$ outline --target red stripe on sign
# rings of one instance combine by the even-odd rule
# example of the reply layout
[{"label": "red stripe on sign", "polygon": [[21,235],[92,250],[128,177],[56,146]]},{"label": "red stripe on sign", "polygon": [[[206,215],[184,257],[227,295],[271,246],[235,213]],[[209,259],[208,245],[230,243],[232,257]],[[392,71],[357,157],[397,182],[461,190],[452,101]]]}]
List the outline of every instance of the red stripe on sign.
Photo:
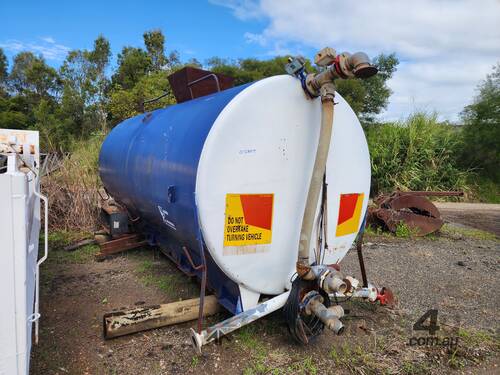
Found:
[{"label": "red stripe on sign", "polygon": [[352,218],[354,213],[359,194],[355,193],[351,194],[341,194],[340,199],[340,204],[338,221],[338,225],[343,223]]},{"label": "red stripe on sign", "polygon": [[263,195],[253,194],[251,195],[240,195],[240,198],[244,214],[245,222],[246,224],[266,229],[271,230],[272,222],[273,200],[273,195],[269,194]]}]

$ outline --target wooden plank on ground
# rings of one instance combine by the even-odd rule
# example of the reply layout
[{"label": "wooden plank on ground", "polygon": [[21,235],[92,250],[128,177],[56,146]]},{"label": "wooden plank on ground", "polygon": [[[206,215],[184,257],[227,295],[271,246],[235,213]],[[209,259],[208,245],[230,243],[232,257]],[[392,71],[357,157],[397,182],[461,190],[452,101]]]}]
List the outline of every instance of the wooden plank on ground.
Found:
[{"label": "wooden plank on ground", "polygon": [[[103,316],[103,328],[104,338],[108,339],[133,333],[185,322],[197,319],[199,311],[199,298],[164,304],[146,307],[140,307],[132,309],[108,313]],[[204,316],[210,316],[220,311],[220,307],[215,296],[211,295],[205,297],[204,308]]]}]

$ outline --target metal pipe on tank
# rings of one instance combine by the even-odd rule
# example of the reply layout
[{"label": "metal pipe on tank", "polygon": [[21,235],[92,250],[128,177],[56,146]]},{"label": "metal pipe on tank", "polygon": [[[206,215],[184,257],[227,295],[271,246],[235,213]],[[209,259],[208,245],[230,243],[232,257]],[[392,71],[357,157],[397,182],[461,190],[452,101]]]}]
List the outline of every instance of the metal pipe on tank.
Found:
[{"label": "metal pipe on tank", "polygon": [[[362,78],[369,78],[378,72],[377,68],[370,64],[368,56],[362,52],[352,54],[345,52],[337,56],[334,49],[327,47],[315,54],[315,63],[324,68],[320,73],[307,75],[303,81],[303,86],[309,97],[321,96],[322,112],[320,134],[313,171],[309,187],[299,240],[298,259],[296,265],[297,274],[304,279],[311,280],[315,278],[310,266],[309,252],[313,226],[319,196],[326,167],[326,163],[330,146],[333,129],[335,88],[334,79],[346,79],[355,77]],[[290,70],[303,79],[303,69]]]},{"label": "metal pipe on tank", "polygon": [[309,251],[313,226],[317,204],[323,183],[323,181],[333,128],[335,86],[332,83],[323,85],[321,98],[322,104],[322,116],[319,140],[313,171],[311,178],[303,217],[299,243],[299,254],[297,264],[297,271],[299,275],[305,279],[314,279],[314,274],[310,271],[309,264]]}]

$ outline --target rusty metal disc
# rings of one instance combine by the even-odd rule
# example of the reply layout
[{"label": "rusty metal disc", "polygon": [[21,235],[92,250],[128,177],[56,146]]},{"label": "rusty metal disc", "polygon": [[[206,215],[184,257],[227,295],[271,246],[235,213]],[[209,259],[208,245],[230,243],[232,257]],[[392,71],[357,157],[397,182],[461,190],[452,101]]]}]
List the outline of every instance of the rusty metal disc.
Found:
[{"label": "rusty metal disc", "polygon": [[418,236],[423,236],[436,231],[440,229],[444,223],[436,206],[424,196],[401,193],[397,192],[388,197],[386,196],[379,197],[376,201],[380,206],[379,208],[373,208],[369,210],[369,220],[373,223],[378,223],[382,222],[391,232],[396,232],[398,225],[402,222]]}]

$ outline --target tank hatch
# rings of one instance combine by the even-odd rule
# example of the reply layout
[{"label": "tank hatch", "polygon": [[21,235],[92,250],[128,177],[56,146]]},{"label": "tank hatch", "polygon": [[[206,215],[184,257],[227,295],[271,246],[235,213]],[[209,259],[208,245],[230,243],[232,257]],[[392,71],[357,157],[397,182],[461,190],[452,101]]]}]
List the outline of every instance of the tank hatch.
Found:
[{"label": "tank hatch", "polygon": [[177,102],[180,103],[196,98],[204,96],[224,90],[228,89],[233,87],[234,78],[222,74],[196,68],[192,67],[185,67],[168,76],[168,79],[172,90]]}]

